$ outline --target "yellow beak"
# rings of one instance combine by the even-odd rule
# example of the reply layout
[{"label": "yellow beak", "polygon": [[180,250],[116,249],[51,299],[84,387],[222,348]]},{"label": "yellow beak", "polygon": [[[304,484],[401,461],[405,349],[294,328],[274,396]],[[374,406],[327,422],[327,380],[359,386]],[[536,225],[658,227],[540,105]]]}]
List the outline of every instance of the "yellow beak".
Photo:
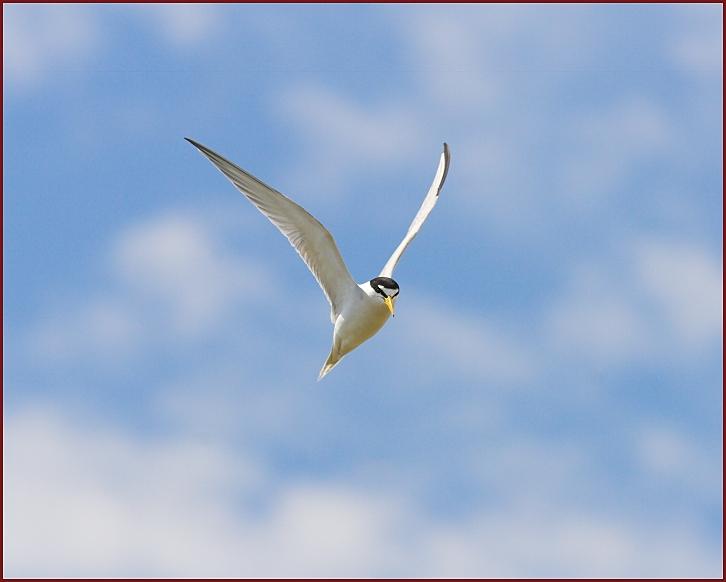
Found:
[{"label": "yellow beak", "polygon": [[391,314],[391,315],[395,317],[394,309],[392,299],[389,297],[384,298],[384,302],[388,308]]}]

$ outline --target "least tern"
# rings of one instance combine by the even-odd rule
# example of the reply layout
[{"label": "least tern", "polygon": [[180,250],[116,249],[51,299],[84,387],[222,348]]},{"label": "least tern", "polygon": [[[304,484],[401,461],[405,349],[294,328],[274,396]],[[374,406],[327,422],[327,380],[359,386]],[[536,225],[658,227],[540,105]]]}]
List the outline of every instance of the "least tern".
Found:
[{"label": "least tern", "polygon": [[434,179],[422,204],[403,239],[386,263],[378,276],[362,284],[356,284],[342,258],[334,239],[328,230],[306,210],[279,192],[208,148],[189,138],[185,138],[212,162],[289,240],[320,285],[331,307],[330,317],[334,327],[332,349],[319,374],[318,381],[325,376],[350,352],[377,333],[394,312],[395,303],[399,294],[399,285],[392,277],[395,268],[405,250],[417,234],[437,202],[448,171],[450,159],[449,148],[445,142]]}]

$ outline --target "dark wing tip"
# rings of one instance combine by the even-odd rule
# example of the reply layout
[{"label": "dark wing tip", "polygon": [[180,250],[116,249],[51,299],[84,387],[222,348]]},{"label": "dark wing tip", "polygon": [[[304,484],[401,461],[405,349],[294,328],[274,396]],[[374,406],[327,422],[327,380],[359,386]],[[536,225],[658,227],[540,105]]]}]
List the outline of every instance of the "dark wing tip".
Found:
[{"label": "dark wing tip", "polygon": [[443,175],[441,181],[437,190],[437,197],[439,196],[442,189],[448,173],[450,162],[450,153],[448,144],[445,141],[443,144],[443,152],[445,164]]},{"label": "dark wing tip", "polygon": [[190,138],[186,137],[184,139],[190,143],[202,153],[211,160],[214,161],[214,158],[222,158],[220,156],[205,146],[198,142]]}]

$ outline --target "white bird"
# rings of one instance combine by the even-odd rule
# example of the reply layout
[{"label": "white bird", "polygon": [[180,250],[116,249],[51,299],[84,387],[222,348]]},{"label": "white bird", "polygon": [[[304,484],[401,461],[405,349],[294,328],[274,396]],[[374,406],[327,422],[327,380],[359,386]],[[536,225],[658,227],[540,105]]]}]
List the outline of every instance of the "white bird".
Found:
[{"label": "white bird", "polygon": [[306,264],[318,282],[331,306],[330,318],[334,326],[332,349],[319,374],[318,380],[322,379],[349,353],[379,331],[394,311],[394,305],[399,293],[399,286],[392,278],[393,272],[401,256],[418,232],[437,202],[448,171],[450,159],[449,148],[445,142],[434,179],[422,204],[403,239],[386,263],[378,276],[362,284],[356,284],[345,264],[330,232],[306,210],[285,196],[213,151],[189,138],[185,138],[208,158],[287,238]]}]

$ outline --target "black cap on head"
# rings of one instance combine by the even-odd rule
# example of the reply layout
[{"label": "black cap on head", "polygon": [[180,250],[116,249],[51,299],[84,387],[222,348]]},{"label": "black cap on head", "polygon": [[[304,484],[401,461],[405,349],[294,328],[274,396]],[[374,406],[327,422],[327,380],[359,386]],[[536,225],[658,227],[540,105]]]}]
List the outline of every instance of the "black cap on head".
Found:
[{"label": "black cap on head", "polygon": [[369,282],[374,291],[384,297],[394,297],[398,295],[399,291],[399,285],[392,279],[388,277],[376,277]]}]

